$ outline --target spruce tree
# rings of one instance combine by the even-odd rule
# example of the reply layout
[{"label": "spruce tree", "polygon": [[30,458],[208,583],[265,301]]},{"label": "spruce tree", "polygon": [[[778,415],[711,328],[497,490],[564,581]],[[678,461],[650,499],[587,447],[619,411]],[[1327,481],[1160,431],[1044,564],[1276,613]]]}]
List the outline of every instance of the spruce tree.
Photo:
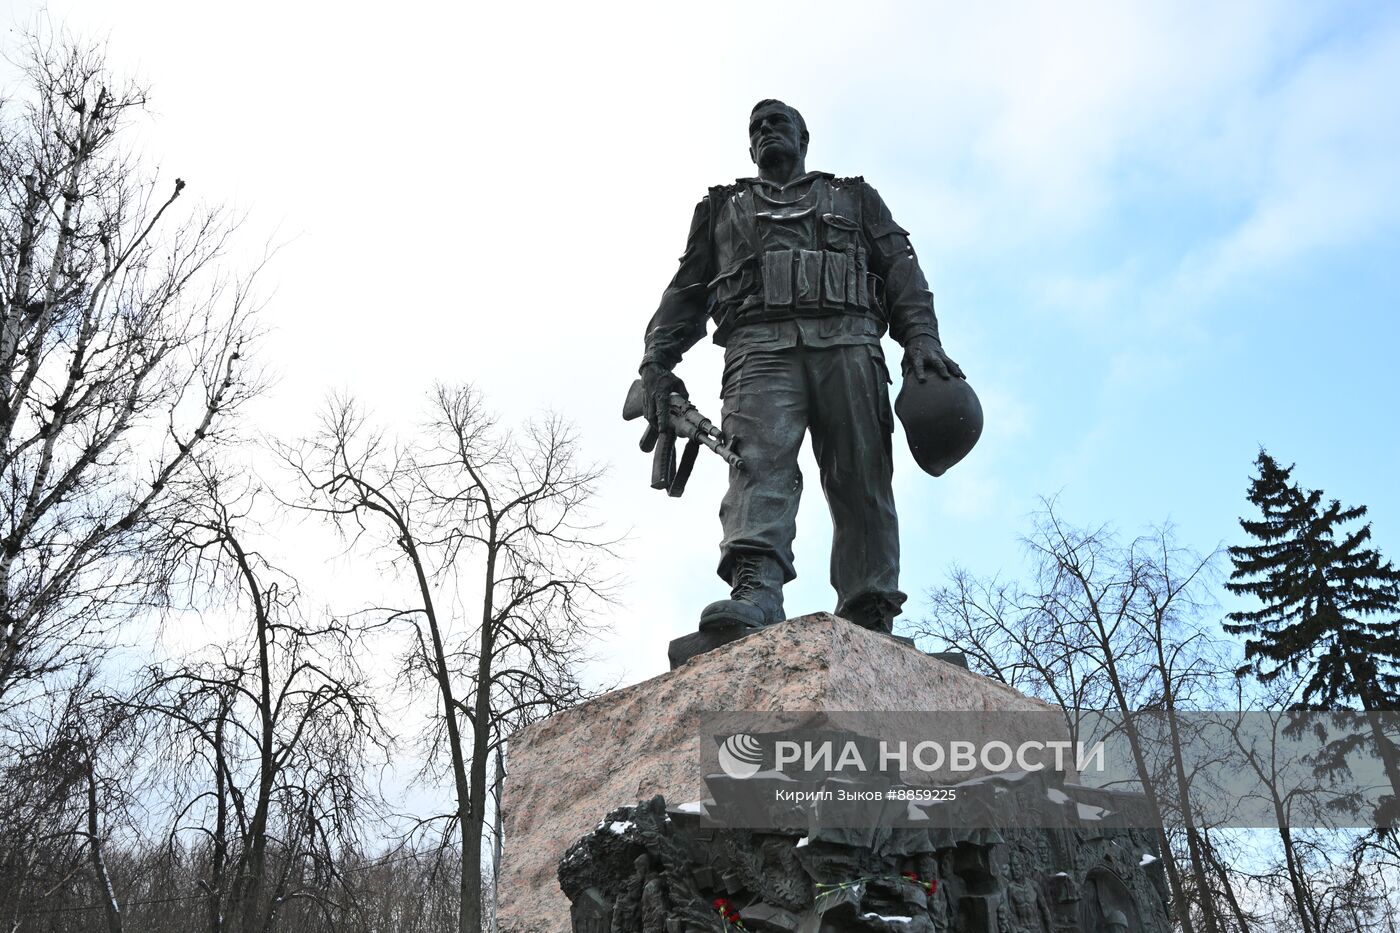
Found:
[{"label": "spruce tree", "polygon": [[1365,506],[1344,507],[1335,499],[1325,503],[1322,490],[1306,490],[1291,481],[1292,466],[1282,467],[1261,448],[1248,496],[1263,517],[1239,520],[1243,530],[1258,543],[1227,548],[1234,566],[1227,589],[1259,599],[1258,609],[1230,613],[1226,631],[1246,636],[1244,664],[1237,673],[1255,675],[1262,683],[1276,680],[1286,673],[1303,679],[1296,709],[1338,711],[1359,707],[1368,714],[1369,729],[1396,793],[1377,811],[1384,824],[1394,822],[1400,797],[1400,754],[1382,729],[1378,712],[1396,710],[1400,679],[1400,573],[1369,544],[1370,524],[1344,528],[1367,515]]},{"label": "spruce tree", "polygon": [[1242,529],[1259,543],[1227,549],[1234,565],[1227,587],[1233,592],[1257,597],[1261,604],[1256,610],[1231,612],[1227,632],[1246,635],[1246,664],[1239,673],[1252,673],[1265,683],[1287,672],[1308,677],[1301,693],[1301,706],[1322,710],[1343,708],[1352,700],[1367,710],[1395,709],[1400,683],[1400,627],[1400,572],[1368,545],[1371,535],[1369,523],[1348,531],[1341,527],[1365,516],[1366,506],[1344,507],[1335,499],[1324,505],[1321,490],[1305,490],[1290,481],[1293,466],[1284,468],[1262,449],[1256,462],[1258,473],[1251,481],[1248,499],[1262,511],[1262,519],[1241,519]]}]

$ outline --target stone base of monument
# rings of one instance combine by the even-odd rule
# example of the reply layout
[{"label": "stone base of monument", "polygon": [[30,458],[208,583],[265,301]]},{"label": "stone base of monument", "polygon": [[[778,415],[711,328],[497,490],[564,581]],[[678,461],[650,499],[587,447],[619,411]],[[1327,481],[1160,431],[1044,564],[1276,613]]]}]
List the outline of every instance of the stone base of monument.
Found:
[{"label": "stone base of monument", "polygon": [[[675,670],[697,656],[757,633],[754,629],[734,627],[690,633],[670,641],[668,647],[668,658],[671,671]],[[966,656],[960,652],[929,652],[930,657],[967,669]],[[884,636],[902,644],[913,647],[913,638],[888,634]]]},{"label": "stone base of monument", "polygon": [[702,653],[666,675],[611,693],[523,730],[510,740],[504,800],[504,855],[500,881],[502,933],[571,933],[570,902],[559,886],[558,863],[572,844],[594,830],[607,813],[660,795],[672,802],[700,801],[712,796],[700,763],[700,734],[712,711],[825,712],[940,711],[1054,713],[1054,708],[890,637],[864,629],[825,613],[796,618]]},{"label": "stone base of monument", "polygon": [[[756,630],[737,626],[695,632],[673,639],[668,646],[668,658],[671,670],[680,667],[695,657],[757,633]],[[954,651],[932,655],[944,661],[966,667],[965,656]],[[911,638],[889,634],[883,636],[910,647],[915,644]]]}]

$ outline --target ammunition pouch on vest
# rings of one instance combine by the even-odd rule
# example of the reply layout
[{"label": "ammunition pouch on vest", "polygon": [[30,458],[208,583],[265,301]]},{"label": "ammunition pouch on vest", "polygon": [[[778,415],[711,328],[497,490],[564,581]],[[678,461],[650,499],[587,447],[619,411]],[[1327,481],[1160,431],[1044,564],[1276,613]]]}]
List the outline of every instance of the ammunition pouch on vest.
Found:
[{"label": "ammunition pouch on vest", "polygon": [[845,314],[880,317],[861,220],[861,200],[855,186],[835,185],[827,178],[818,178],[801,202],[781,202],[767,196],[758,186],[712,189],[712,235],[719,273],[710,283],[716,339],[721,342],[740,324]]},{"label": "ammunition pouch on vest", "polygon": [[792,316],[814,311],[866,311],[870,308],[865,249],[852,248],[842,252],[810,249],[776,249],[765,252],[762,257],[763,306],[765,311],[777,316]]}]

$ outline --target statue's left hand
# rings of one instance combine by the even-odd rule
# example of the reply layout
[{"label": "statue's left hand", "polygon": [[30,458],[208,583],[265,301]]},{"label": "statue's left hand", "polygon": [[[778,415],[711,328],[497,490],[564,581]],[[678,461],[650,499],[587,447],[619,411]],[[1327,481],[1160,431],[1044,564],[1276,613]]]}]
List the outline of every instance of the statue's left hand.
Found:
[{"label": "statue's left hand", "polygon": [[938,340],[928,336],[917,336],[910,339],[906,345],[902,365],[902,371],[906,377],[912,373],[919,382],[925,382],[930,371],[943,379],[956,378],[966,378],[962,368],[946,354]]}]

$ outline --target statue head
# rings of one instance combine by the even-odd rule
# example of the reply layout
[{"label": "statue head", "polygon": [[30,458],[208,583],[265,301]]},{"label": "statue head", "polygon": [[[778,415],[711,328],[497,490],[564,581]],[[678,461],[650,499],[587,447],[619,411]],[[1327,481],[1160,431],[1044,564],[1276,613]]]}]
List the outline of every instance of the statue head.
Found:
[{"label": "statue head", "polygon": [[755,164],[761,167],[785,161],[798,161],[805,157],[809,140],[809,136],[804,119],[796,109],[781,101],[773,99],[764,99],[754,106],[749,122],[750,154]]},{"label": "statue head", "polygon": [[1025,877],[1026,861],[1026,857],[1019,848],[1013,848],[1009,855],[1008,867],[1010,876],[1013,881],[1021,881]]}]

